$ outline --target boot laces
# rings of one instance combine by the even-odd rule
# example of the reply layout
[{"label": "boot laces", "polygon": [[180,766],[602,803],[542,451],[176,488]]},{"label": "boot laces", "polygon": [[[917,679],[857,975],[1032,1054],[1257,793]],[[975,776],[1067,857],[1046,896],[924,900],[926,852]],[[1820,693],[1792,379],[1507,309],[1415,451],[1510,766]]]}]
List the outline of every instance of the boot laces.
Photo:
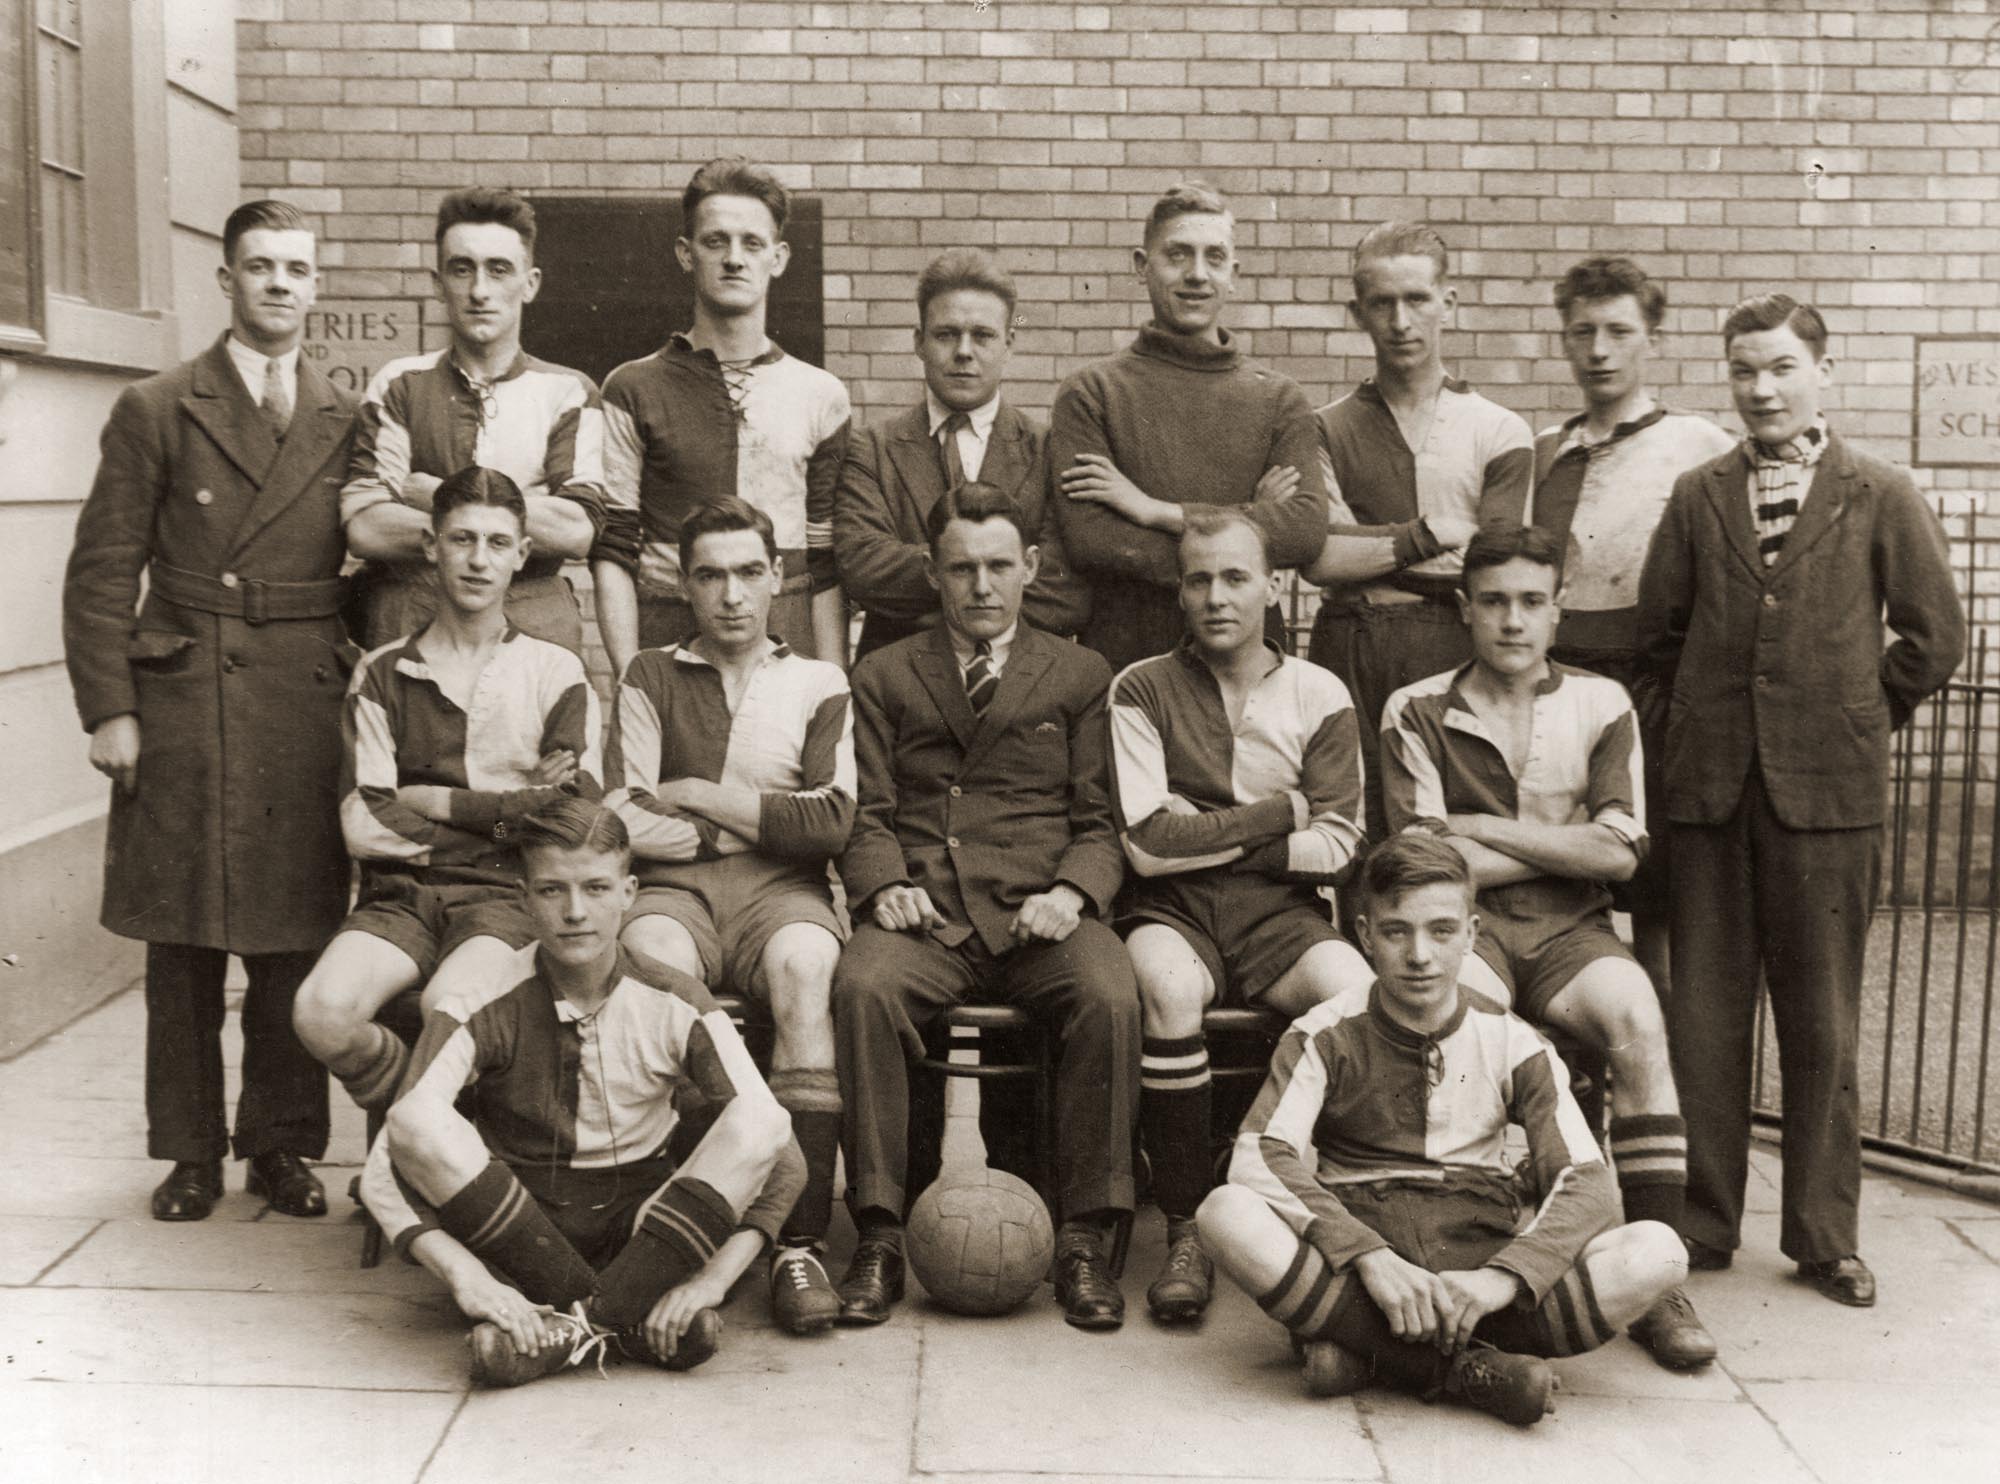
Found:
[{"label": "boot laces", "polygon": [[568,1312],[554,1312],[544,1321],[556,1330],[555,1339],[556,1344],[569,1344],[571,1348],[564,1362],[565,1367],[576,1367],[588,1360],[594,1360],[598,1374],[605,1375],[606,1352],[614,1331],[589,1319],[583,1300],[577,1300]]}]

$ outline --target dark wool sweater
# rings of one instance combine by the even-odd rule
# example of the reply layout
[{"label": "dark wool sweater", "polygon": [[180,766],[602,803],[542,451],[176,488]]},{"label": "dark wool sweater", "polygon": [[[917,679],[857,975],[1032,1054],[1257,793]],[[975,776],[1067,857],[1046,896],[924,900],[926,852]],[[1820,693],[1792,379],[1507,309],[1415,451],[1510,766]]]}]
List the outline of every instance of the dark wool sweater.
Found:
[{"label": "dark wool sweater", "polygon": [[1131,346],[1070,376],[1053,403],[1049,444],[1050,498],[1055,502],[1071,567],[1091,582],[1094,615],[1079,637],[1117,668],[1171,649],[1182,633],[1178,602],[1178,538],[1137,525],[1098,503],[1067,499],[1058,478],[1083,453],[1103,453],[1138,487],[1153,498],[1195,508],[1250,505],[1257,480],[1271,467],[1290,465],[1302,476],[1292,497],[1256,507],[1252,514],[1271,535],[1275,565],[1294,568],[1314,560],[1326,539],[1328,516],[1313,410],[1296,383],[1245,358],[1225,331],[1222,346],[1175,336],[1148,323]]}]

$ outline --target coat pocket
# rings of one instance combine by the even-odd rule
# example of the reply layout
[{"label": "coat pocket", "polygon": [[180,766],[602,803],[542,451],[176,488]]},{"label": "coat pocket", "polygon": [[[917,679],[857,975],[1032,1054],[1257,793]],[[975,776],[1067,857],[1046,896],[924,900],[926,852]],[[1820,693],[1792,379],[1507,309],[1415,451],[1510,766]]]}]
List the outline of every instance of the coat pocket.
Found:
[{"label": "coat pocket", "polygon": [[177,632],[153,629],[137,629],[128,639],[127,660],[132,666],[152,674],[175,674],[187,670],[192,662],[195,639],[191,636]]}]

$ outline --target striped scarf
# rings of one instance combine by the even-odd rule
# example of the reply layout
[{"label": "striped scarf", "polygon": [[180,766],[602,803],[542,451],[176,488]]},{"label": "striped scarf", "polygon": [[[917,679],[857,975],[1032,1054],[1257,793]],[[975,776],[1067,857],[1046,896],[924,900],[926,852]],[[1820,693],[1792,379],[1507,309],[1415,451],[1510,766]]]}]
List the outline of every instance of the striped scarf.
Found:
[{"label": "striped scarf", "polygon": [[1775,448],[1750,438],[1745,442],[1755,477],[1750,491],[1751,511],[1758,532],[1760,557],[1767,568],[1774,563],[1796,519],[1811,482],[1811,472],[1825,450],[1829,433],[1824,418],[1818,418],[1795,438]]}]

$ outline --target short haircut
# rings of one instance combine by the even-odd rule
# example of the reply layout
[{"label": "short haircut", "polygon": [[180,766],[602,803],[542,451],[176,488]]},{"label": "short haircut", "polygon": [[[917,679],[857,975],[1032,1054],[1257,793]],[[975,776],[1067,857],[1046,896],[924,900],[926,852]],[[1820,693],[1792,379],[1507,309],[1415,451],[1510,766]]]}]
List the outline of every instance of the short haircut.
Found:
[{"label": "short haircut", "polygon": [[233,264],[236,248],[242,236],[251,230],[296,231],[312,231],[303,213],[290,203],[274,199],[261,199],[244,203],[232,211],[226,220],[223,233],[223,255],[226,264]]},{"label": "short haircut", "polygon": [[789,192],[772,171],[738,154],[715,159],[699,167],[682,193],[683,235],[692,238],[698,205],[711,196],[737,196],[755,199],[766,206],[772,217],[777,238],[782,239],[788,221],[790,200]]},{"label": "short haircut", "polygon": [[1561,543],[1553,533],[1536,525],[1482,525],[1465,547],[1459,582],[1460,590],[1470,595],[1472,577],[1476,572],[1497,567],[1517,558],[1553,569],[1557,586],[1561,582],[1564,551]]},{"label": "short haircut", "polygon": [[1435,266],[1435,278],[1441,284],[1448,276],[1448,255],[1446,245],[1440,234],[1428,224],[1403,221],[1389,221],[1370,228],[1354,248],[1351,274],[1357,298],[1361,292],[1360,279],[1364,264],[1371,260],[1408,256],[1430,257]]},{"label": "short haircut", "polygon": [[705,535],[747,530],[756,532],[761,538],[768,557],[775,562],[778,554],[773,523],[766,513],[736,496],[726,496],[701,505],[683,521],[678,540],[680,562],[684,572],[692,566],[694,547],[699,538]]},{"label": "short haircut", "polygon": [[510,477],[498,470],[472,464],[455,472],[440,483],[432,495],[431,524],[433,531],[440,531],[452,511],[465,506],[484,505],[511,511],[525,530],[527,510],[522,491]]},{"label": "short haircut", "polygon": [[927,519],[927,533],[930,550],[935,556],[947,526],[955,519],[980,524],[993,519],[1003,519],[1013,525],[1019,534],[1024,550],[1035,541],[1018,506],[1008,493],[993,484],[972,480],[963,482],[945,493],[934,505]]},{"label": "short haircut", "polygon": [[1811,349],[1816,359],[1825,358],[1829,329],[1816,308],[1781,292],[1749,297],[1736,305],[1726,317],[1723,328],[1725,347],[1739,335],[1788,327]]},{"label": "short haircut", "polygon": [[1378,902],[1389,903],[1418,888],[1437,884],[1453,884],[1463,889],[1469,911],[1476,891],[1470,867],[1462,855],[1442,838],[1421,829],[1396,834],[1378,845],[1366,856],[1359,872],[1363,898],[1361,913],[1366,917]]},{"label": "short haircut", "polygon": [[1183,553],[1190,539],[1214,537],[1234,528],[1248,529],[1254,536],[1267,573],[1275,571],[1270,532],[1241,508],[1223,507],[1193,512],[1185,517],[1179,544]]},{"label": "short haircut", "polygon": [[1650,278],[1638,264],[1628,257],[1594,256],[1574,264],[1554,287],[1554,304],[1566,324],[1574,306],[1581,303],[1598,302],[1629,296],[1635,298],[1649,330],[1657,330],[1662,323],[1667,305],[1667,296],[1663,286]]},{"label": "short haircut", "polygon": [[526,258],[533,262],[537,229],[535,212],[529,202],[511,190],[491,187],[470,187],[450,192],[442,199],[437,212],[435,240],[440,252],[446,232],[452,227],[461,224],[494,224],[512,229],[521,238]]},{"label": "short haircut", "polygon": [[566,796],[523,818],[511,833],[524,865],[527,852],[540,849],[589,852],[616,855],[629,865],[631,850],[628,828],[615,812],[594,800]]},{"label": "short haircut", "polygon": [[940,254],[927,265],[917,280],[916,295],[920,327],[924,324],[929,304],[940,295],[957,290],[974,290],[994,295],[1004,303],[1007,317],[1011,323],[1017,300],[1016,286],[1010,273],[984,252],[975,248],[955,248]]},{"label": "short haircut", "polygon": [[1220,192],[1206,181],[1191,179],[1173,184],[1151,207],[1145,223],[1143,243],[1149,248],[1157,233],[1176,217],[1191,214],[1213,214],[1234,217]]}]

